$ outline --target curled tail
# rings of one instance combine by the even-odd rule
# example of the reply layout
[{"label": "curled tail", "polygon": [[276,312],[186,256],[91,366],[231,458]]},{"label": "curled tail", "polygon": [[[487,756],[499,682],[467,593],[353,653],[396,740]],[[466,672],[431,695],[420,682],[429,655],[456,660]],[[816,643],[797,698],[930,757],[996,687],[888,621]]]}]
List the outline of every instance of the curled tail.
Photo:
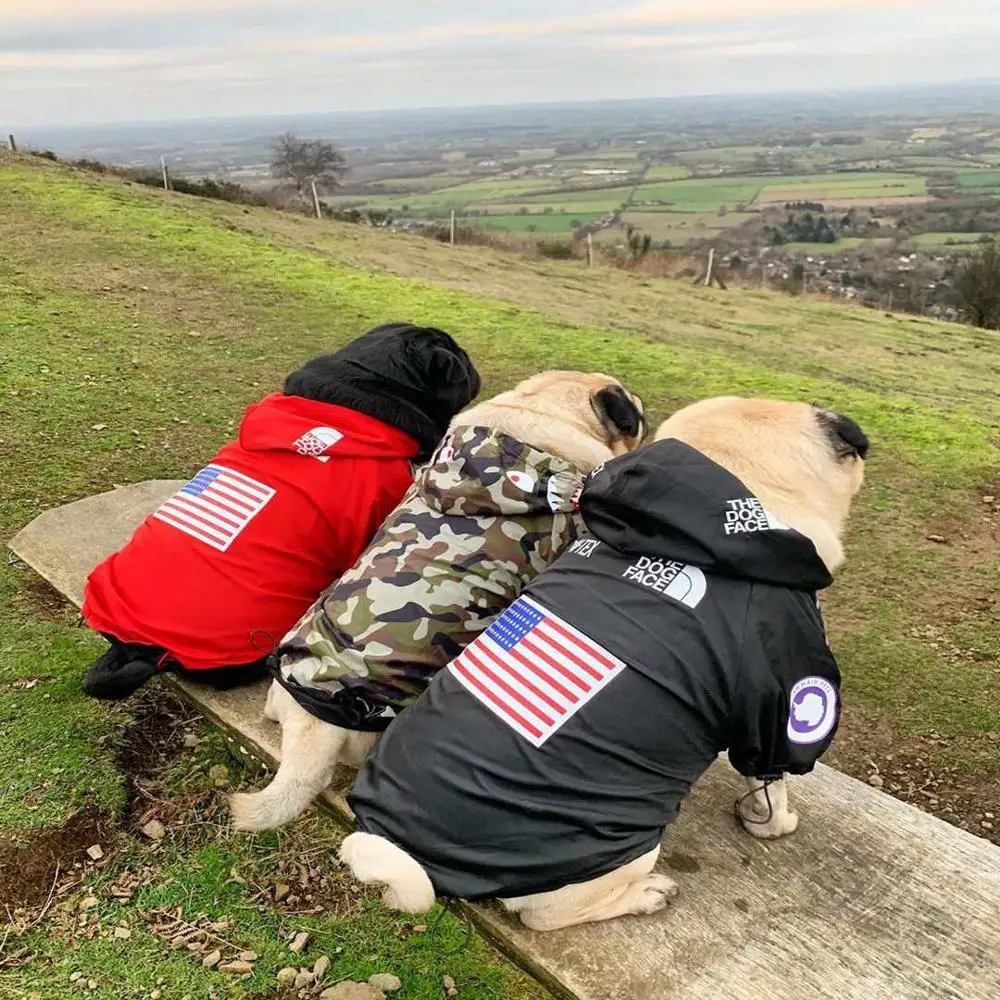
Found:
[{"label": "curled tail", "polygon": [[424,913],[434,905],[435,892],[430,879],[421,865],[406,852],[381,836],[358,832],[347,837],[341,847],[340,860],[349,867],[356,878],[364,884],[376,883],[386,885],[382,898],[385,907],[410,913]]}]

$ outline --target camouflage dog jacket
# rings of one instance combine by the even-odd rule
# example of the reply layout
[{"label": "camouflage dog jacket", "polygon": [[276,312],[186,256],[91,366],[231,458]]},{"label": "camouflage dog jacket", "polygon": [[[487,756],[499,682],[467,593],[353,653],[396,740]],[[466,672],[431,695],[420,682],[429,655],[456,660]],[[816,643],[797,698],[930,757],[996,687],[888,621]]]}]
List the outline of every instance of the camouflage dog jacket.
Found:
[{"label": "camouflage dog jacket", "polygon": [[433,677],[479,635],[571,541],[577,525],[573,507],[584,476],[569,463],[511,437],[480,427],[463,427],[450,432],[356,564],[319,599],[281,643],[276,677],[309,712],[345,728],[382,731],[397,713],[417,699]]}]

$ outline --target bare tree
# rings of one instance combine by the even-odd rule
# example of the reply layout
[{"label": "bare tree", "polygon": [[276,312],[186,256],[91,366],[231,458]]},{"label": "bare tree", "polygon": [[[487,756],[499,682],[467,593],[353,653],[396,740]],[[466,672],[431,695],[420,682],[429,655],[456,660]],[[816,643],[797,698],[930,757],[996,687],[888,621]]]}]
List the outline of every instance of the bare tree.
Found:
[{"label": "bare tree", "polygon": [[989,329],[1000,329],[1000,244],[995,240],[989,240],[959,266],[955,282],[959,303],[968,321],[978,327]]},{"label": "bare tree", "polygon": [[319,140],[300,139],[289,132],[275,140],[271,165],[272,176],[293,183],[300,195],[305,194],[313,181],[327,194],[338,188],[340,178],[347,169],[344,157],[332,144]]}]

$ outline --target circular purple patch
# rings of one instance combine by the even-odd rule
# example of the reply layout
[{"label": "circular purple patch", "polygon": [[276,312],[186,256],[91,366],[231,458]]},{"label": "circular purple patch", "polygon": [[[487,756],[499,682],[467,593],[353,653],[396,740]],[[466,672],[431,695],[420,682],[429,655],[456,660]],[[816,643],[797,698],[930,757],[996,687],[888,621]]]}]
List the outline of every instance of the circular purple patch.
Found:
[{"label": "circular purple patch", "polygon": [[813,744],[821,741],[827,737],[834,727],[838,714],[838,701],[836,689],[827,679],[818,677],[807,677],[796,683],[791,692],[788,725],[788,737],[791,742],[801,745]]}]

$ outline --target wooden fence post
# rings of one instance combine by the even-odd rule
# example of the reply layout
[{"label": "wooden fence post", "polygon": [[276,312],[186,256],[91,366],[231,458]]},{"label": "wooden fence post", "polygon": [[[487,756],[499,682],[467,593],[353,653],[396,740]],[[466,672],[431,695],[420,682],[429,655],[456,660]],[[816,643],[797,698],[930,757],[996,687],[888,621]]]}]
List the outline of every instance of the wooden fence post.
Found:
[{"label": "wooden fence post", "polygon": [[318,194],[315,179],[311,180],[311,188],[315,212],[317,219],[322,218],[322,212],[321,205]]},{"label": "wooden fence post", "polygon": [[170,190],[168,169],[165,161],[165,157],[161,154],[160,158],[161,164],[161,170],[164,189],[169,191]]},{"label": "wooden fence post", "polygon": [[16,153],[18,152],[17,146],[15,140],[14,134],[9,134],[8,138],[11,152]]},{"label": "wooden fence post", "polygon": [[593,267],[593,235],[592,231],[588,230],[586,240],[587,238],[587,254],[588,268]]},{"label": "wooden fence post", "polygon": [[710,286],[713,275],[715,253],[715,249],[714,247],[710,249],[708,264],[704,282],[705,287]]},{"label": "wooden fence post", "polygon": [[451,245],[455,245],[456,229],[456,214],[454,209],[452,209],[450,215],[450,220],[449,241]]}]

